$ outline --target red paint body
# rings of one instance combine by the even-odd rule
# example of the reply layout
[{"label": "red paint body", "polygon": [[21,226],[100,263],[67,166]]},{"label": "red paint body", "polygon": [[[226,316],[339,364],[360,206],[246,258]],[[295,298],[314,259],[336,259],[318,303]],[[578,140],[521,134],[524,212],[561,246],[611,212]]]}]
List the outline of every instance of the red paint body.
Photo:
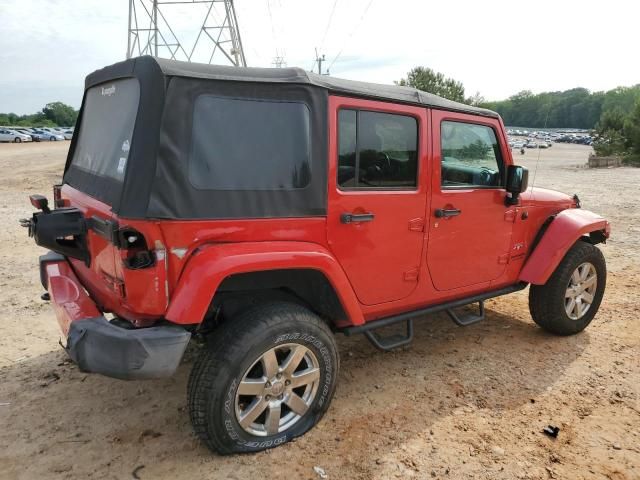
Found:
[{"label": "red paint body", "polygon": [[[466,121],[490,126],[496,132],[506,166],[513,163],[502,122],[498,119],[397,104],[333,96],[329,98],[328,208],[326,217],[195,221],[136,220],[116,219],[121,227],[130,227],[143,234],[157,261],[153,267],[136,270],[126,268],[122,261],[129,254],[90,231],[88,241],[92,257],[91,267],[72,259],[73,271],[59,271],[68,281],[48,269],[55,307],[65,309],[64,323],[98,313],[93,304],[78,285],[83,285],[98,306],[142,327],[162,318],[178,324],[189,325],[201,323],[220,283],[231,274],[279,269],[314,269],[322,272],[336,292],[346,314],[345,319],[335,319],[338,326],[359,325],[367,321],[523,282],[544,284],[571,245],[583,235],[599,230],[609,234],[608,222],[597,215],[576,208],[570,196],[542,189],[532,189],[522,194],[518,205],[506,206],[504,188],[486,189],[442,190],[440,175],[440,125],[443,120]],[[414,191],[341,191],[337,186],[337,110],[346,107],[411,115],[418,121],[419,181]],[[115,218],[108,206],[66,185],[61,195],[69,205],[80,208],[86,217]],[[345,224],[340,222],[341,213],[375,213],[374,222]],[[435,208],[460,208],[462,215],[445,219],[434,217]],[[546,218],[557,215],[533,252],[531,246]]]}]

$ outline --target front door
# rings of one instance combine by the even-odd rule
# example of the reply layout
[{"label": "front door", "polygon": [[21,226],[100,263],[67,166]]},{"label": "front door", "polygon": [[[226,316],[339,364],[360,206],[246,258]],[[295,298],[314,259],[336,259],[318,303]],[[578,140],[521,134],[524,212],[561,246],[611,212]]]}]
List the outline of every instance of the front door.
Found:
[{"label": "front door", "polygon": [[332,97],[329,104],[330,126],[330,149],[328,231],[329,247],[341,264],[360,302],[369,305],[397,300],[407,296],[416,288],[424,235],[426,192],[426,144],[427,120],[426,109],[379,102]]},{"label": "front door", "polygon": [[505,176],[507,152],[502,149],[500,121],[494,119],[432,110],[433,156],[432,195],[427,260],[434,287],[442,291],[482,284],[498,279],[505,271],[510,246],[514,215],[513,207],[505,206]]}]

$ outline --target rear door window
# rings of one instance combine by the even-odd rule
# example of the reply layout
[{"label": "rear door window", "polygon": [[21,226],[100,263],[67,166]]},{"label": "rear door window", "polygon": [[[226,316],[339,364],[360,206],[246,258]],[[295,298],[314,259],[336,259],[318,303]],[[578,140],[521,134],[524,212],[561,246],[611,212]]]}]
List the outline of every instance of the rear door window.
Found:
[{"label": "rear door window", "polygon": [[410,116],[361,110],[341,109],[338,115],[338,186],[342,189],[415,189],[417,185],[418,124],[416,119]]},{"label": "rear door window", "polygon": [[303,103],[230,98],[203,94],[195,101],[193,117],[191,148],[189,159],[189,180],[195,188],[203,190],[269,191],[302,189],[309,185],[311,178],[311,163],[310,116],[308,107]]},{"label": "rear door window", "polygon": [[75,148],[71,165],[76,168],[92,176],[105,177],[122,183],[126,169],[131,141],[139,104],[140,92],[139,81],[133,78],[117,80],[93,87],[87,91],[79,130],[79,134]]}]

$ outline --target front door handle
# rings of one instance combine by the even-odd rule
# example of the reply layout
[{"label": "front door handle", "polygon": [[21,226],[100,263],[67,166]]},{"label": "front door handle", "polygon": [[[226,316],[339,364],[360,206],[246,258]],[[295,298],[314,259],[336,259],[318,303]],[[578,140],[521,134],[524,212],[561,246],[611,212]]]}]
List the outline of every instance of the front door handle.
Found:
[{"label": "front door handle", "polygon": [[343,213],[340,217],[341,223],[346,224],[354,223],[359,222],[369,222],[373,221],[374,217],[375,217],[373,213],[356,214],[348,213]]},{"label": "front door handle", "polygon": [[457,209],[453,208],[455,209],[436,209],[435,212],[435,216],[438,218],[447,218],[457,216],[461,214],[461,210]]}]

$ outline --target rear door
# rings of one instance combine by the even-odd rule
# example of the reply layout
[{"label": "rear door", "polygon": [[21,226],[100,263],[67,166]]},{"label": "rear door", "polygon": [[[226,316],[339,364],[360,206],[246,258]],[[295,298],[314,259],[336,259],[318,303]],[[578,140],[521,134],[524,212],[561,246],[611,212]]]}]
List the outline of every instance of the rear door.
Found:
[{"label": "rear door", "polygon": [[91,270],[94,275],[93,281],[109,285],[116,294],[123,295],[122,268],[119,252],[112,240],[118,222],[112,212],[112,204],[118,200],[122,189],[128,163],[130,146],[137,114],[140,92],[138,80],[134,78],[116,80],[92,87],[86,93],[83,105],[82,116],[77,132],[78,136],[69,168],[65,175],[65,183],[69,183],[75,191],[66,190],[72,205],[81,209],[89,223],[88,242],[91,255]]},{"label": "rear door", "polygon": [[505,177],[507,153],[502,147],[504,143],[500,122],[496,119],[433,110],[432,115],[433,149],[432,195],[427,260],[434,287],[439,290],[449,290],[483,284],[498,279],[504,272],[507,264],[515,212],[513,208],[505,206]]},{"label": "rear door", "polygon": [[409,295],[417,285],[423,239],[426,193],[424,169],[426,154],[425,136],[427,121],[426,109],[385,103],[336,97],[331,97],[329,102],[330,128],[329,204],[328,211],[328,240],[331,250],[344,269],[360,302],[367,306],[401,299]]}]

